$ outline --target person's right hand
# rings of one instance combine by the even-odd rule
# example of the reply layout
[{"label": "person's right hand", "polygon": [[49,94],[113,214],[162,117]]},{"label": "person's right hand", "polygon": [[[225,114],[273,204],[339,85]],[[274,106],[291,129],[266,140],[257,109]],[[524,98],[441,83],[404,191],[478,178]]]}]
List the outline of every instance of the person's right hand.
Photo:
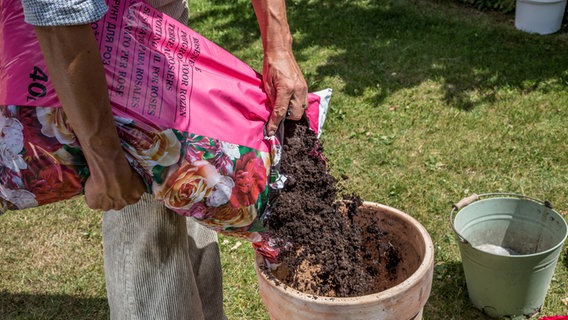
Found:
[{"label": "person's right hand", "polygon": [[110,210],[119,210],[128,205],[136,203],[146,190],[146,188],[140,176],[130,166],[126,160],[111,163],[110,161],[104,161],[101,170],[97,168],[90,168],[91,174],[85,185],[85,190],[84,194],[86,203],[91,209],[107,211]]}]

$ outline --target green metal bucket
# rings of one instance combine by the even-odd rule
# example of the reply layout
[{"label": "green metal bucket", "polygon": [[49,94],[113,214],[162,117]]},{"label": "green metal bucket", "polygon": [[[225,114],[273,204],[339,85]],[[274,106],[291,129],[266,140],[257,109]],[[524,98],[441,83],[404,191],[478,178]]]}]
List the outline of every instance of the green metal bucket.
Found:
[{"label": "green metal bucket", "polygon": [[[474,305],[488,315],[494,317],[510,317],[523,316],[530,317],[538,313],[544,302],[557,261],[568,233],[568,226],[563,217],[551,207],[549,203],[525,196],[515,194],[493,193],[492,194],[474,195],[464,199],[453,206],[450,216],[452,226],[459,239],[459,246],[469,297]],[[458,211],[454,219],[454,211]]]}]

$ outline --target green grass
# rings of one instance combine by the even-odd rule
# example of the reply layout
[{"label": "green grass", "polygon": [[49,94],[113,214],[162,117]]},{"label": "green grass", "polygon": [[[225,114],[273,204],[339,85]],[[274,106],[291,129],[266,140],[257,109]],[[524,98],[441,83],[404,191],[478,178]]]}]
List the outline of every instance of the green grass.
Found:
[{"label": "green grass", "polygon": [[[512,15],[481,13],[446,0],[394,0],[390,1],[338,0],[288,0],[288,14],[295,41],[296,56],[312,91],[329,87],[335,90],[322,138],[332,174],[349,176],[342,184],[346,191],[359,193],[365,200],[378,202],[403,210],[418,219],[428,230],[434,241],[436,263],[432,293],[425,309],[424,319],[486,319],[469,302],[457,244],[449,223],[451,205],[470,193],[513,192],[548,200],[561,212],[568,210],[568,131],[565,124],[568,117],[568,41],[566,25],[558,34],[546,36],[531,35],[515,30]],[[79,199],[55,205],[7,214],[0,219],[0,319],[108,319],[102,268],[100,225],[101,214],[87,209]],[[195,0],[190,15],[190,26],[259,70],[262,63],[262,48],[252,8],[248,0],[227,2]],[[235,248],[238,240],[220,237],[225,281],[225,308],[230,319],[268,319],[256,283],[251,246],[247,243]],[[541,315],[568,314],[568,252],[564,248]]]}]

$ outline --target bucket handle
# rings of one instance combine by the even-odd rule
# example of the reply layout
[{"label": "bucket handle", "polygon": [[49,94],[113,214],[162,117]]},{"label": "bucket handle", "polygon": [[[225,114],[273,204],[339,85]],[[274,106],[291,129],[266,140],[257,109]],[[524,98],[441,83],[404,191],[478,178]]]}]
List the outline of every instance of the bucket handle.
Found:
[{"label": "bucket handle", "polygon": [[543,201],[539,199],[524,195],[520,194],[512,193],[487,193],[483,194],[473,194],[460,200],[456,204],[452,205],[452,209],[450,213],[450,223],[454,232],[458,237],[460,242],[467,244],[468,242],[457,230],[454,225],[454,220],[453,215],[455,210],[459,211],[464,207],[478,200],[483,197],[492,197],[505,196],[531,200],[535,202],[539,203],[551,209],[552,209],[552,205],[548,200]]}]

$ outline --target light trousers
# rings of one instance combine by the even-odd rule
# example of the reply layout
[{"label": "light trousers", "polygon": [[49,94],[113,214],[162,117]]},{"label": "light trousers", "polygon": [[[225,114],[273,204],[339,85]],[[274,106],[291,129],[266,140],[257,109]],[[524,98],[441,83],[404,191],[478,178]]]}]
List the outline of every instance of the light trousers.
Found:
[{"label": "light trousers", "polygon": [[151,195],[145,194],[140,201],[119,211],[108,211],[103,214],[103,241],[104,265],[111,320],[136,319],[192,320],[197,319],[217,320],[226,319],[223,310],[222,273],[216,233],[198,224],[192,220],[176,214],[153,199]]}]

